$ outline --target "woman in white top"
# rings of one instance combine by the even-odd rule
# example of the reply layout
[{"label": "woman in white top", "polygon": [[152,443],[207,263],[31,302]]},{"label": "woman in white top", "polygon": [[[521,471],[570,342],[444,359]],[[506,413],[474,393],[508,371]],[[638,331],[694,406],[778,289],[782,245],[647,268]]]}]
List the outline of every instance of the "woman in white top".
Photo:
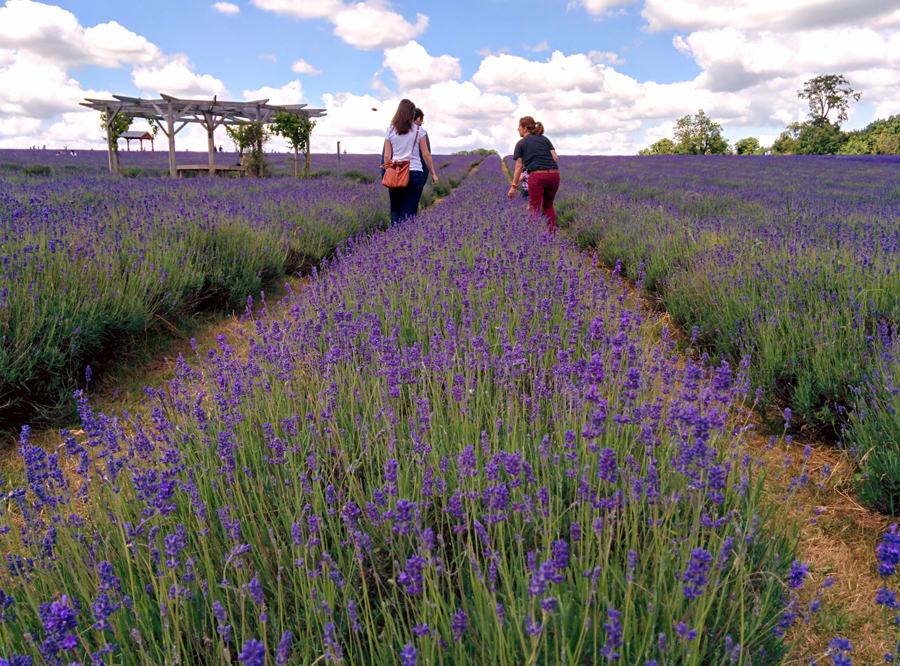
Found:
[{"label": "woman in white top", "polygon": [[409,99],[402,99],[385,136],[384,154],[387,161],[410,161],[409,184],[402,188],[393,188],[389,190],[391,223],[394,224],[405,218],[414,217],[417,213],[420,199],[426,180],[422,163],[423,159],[431,174],[432,183],[436,184],[438,179],[425,138],[427,132],[414,122],[415,105]]}]

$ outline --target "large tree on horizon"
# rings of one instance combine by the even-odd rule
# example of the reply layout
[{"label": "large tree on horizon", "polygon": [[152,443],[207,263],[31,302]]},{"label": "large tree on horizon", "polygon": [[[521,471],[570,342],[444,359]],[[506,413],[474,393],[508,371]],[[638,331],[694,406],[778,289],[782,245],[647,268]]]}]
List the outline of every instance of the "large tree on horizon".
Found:
[{"label": "large tree on horizon", "polygon": [[803,88],[796,92],[799,98],[807,100],[809,107],[808,117],[812,123],[819,125],[832,122],[828,115],[837,110],[837,115],[834,124],[839,126],[848,119],[848,110],[851,103],[859,100],[863,94],[853,90],[848,81],[843,75],[829,74],[824,74],[805,81]]}]

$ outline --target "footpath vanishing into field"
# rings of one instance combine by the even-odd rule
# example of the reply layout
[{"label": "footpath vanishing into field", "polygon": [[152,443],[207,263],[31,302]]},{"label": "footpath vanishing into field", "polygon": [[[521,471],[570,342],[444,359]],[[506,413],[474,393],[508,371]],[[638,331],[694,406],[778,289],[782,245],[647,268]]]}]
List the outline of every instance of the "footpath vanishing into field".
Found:
[{"label": "footpath vanishing into field", "polygon": [[[308,664],[318,661],[388,664],[594,664],[779,664],[788,658],[793,627],[814,616],[824,582],[797,559],[797,536],[784,511],[791,501],[772,502],[773,481],[751,451],[749,367],[697,362],[683,355],[663,319],[648,314],[617,277],[589,269],[567,238],[540,235],[518,202],[506,202],[498,158],[489,158],[449,199],[414,222],[350,242],[300,289],[190,359],[178,358],[170,381],[146,391],[146,404],[131,414],[94,413],[81,395],[81,430],[63,433],[57,447],[32,446],[25,431],[20,441],[21,471],[3,487],[0,541],[8,556],[0,571],[0,642],[12,663],[77,663],[172,664],[179,663]],[[825,648],[838,660],[845,644]]]}]

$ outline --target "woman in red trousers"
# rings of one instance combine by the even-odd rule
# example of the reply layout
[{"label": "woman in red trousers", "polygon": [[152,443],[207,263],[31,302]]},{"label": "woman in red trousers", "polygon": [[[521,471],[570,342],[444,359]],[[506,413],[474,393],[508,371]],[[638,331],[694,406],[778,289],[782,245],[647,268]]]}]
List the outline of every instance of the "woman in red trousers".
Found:
[{"label": "woman in red trousers", "polygon": [[525,116],[519,120],[518,131],[521,138],[516,145],[513,155],[516,162],[512,185],[508,193],[509,199],[514,197],[523,169],[528,172],[528,187],[529,207],[535,216],[543,215],[547,221],[548,230],[552,233],[556,233],[556,216],[553,203],[560,184],[560,178],[556,152],[550,140],[545,137],[542,123],[536,121],[530,116]]}]

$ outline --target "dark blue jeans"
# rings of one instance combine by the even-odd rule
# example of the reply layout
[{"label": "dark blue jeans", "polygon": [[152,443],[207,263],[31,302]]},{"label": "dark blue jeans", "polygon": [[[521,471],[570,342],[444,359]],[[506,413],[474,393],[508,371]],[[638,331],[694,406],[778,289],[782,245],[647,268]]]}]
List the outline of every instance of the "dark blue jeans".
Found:
[{"label": "dark blue jeans", "polygon": [[390,216],[392,225],[404,219],[416,216],[421,196],[426,182],[424,171],[410,171],[409,183],[406,187],[389,189],[390,203]]}]

